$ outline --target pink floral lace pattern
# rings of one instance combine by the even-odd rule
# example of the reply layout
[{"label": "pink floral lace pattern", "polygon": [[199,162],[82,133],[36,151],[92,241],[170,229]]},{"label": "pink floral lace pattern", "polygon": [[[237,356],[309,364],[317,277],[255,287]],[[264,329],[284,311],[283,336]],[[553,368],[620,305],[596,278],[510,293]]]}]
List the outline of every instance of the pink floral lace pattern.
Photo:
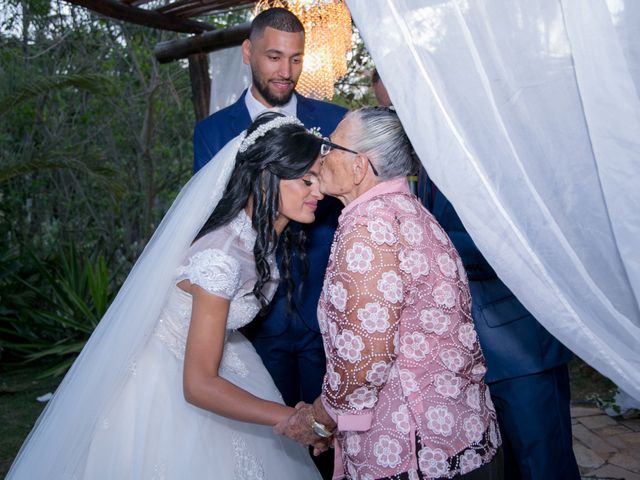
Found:
[{"label": "pink floral lace pattern", "polygon": [[415,198],[402,190],[390,191],[383,186],[391,181],[379,185],[381,193],[351,206],[343,213],[334,241],[319,305],[319,325],[324,338],[328,364],[322,395],[325,405],[338,422],[339,461],[346,476],[361,478],[381,478],[419,469],[425,476],[450,477],[476,468],[491,459],[500,444],[495,415],[488,390],[482,379],[486,368],[470,315],[470,294],[457,252],[440,226]]}]

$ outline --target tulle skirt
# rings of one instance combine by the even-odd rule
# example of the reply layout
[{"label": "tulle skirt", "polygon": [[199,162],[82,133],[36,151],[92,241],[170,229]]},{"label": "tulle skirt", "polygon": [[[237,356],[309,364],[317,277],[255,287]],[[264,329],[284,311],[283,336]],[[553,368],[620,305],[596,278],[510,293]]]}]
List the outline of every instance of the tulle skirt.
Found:
[{"label": "tulle skirt", "polygon": [[[137,362],[121,394],[98,423],[87,450],[86,463],[72,477],[90,480],[105,479],[113,480],[228,479],[320,479],[319,475],[306,449],[287,438],[273,434],[271,427],[240,422],[222,417],[189,404],[184,399],[182,389],[182,362],[154,335]],[[248,340],[239,333],[233,332],[229,336],[225,350],[232,350],[237,368],[223,368],[219,373],[233,383],[259,397],[282,403],[282,399],[265,367]]]}]

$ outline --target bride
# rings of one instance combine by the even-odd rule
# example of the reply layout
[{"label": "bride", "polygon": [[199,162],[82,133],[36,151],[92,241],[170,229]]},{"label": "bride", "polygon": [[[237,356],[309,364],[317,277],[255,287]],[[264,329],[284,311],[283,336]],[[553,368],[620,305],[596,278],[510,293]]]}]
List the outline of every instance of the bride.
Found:
[{"label": "bride", "polygon": [[[319,194],[317,178],[308,171],[320,149],[321,139],[307,132],[298,120],[270,111],[258,117],[245,133],[233,140],[184,187],[129,275],[122,288],[23,445],[8,474],[8,479],[305,479],[320,478],[306,450],[285,437],[275,436],[271,427],[295,411],[285,404],[252,345],[236,330],[250,322],[274,295],[278,278],[274,252],[279,238],[283,236],[285,267],[293,244],[302,243],[285,229],[289,220],[312,223]],[[283,266],[282,281],[288,281],[288,273]]]}]

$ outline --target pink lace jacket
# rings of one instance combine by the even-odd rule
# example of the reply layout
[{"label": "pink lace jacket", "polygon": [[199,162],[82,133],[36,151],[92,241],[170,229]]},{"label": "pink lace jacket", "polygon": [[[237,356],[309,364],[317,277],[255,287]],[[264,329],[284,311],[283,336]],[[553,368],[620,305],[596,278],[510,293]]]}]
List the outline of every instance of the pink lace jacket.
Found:
[{"label": "pink lace jacket", "polygon": [[318,309],[318,318],[327,357],[327,372],[323,383],[322,399],[324,406],[337,423],[335,478],[378,479],[409,471],[409,478],[417,478],[417,469],[428,478],[450,477],[473,470],[492,459],[500,443],[494,408],[483,378],[486,368],[470,313],[470,295],[463,265],[452,243],[432,216],[409,191],[404,178],[383,182],[356,199],[343,210],[333,244]]}]

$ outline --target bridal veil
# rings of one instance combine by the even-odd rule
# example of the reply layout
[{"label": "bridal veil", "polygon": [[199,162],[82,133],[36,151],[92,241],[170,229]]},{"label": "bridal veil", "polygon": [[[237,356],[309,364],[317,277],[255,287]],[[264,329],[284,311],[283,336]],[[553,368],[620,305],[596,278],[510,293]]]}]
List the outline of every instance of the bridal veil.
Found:
[{"label": "bridal veil", "polygon": [[209,163],[184,186],[129,274],[118,294],[53,396],[20,450],[8,474],[7,479],[25,479],[48,478],[54,468],[66,478],[72,479],[79,464],[83,462],[90,444],[90,438],[102,412],[109,408],[131,373],[136,367],[136,357],[141,352],[152,333],[172,285],[176,270],[197,233],[220,200],[234,167],[236,154],[243,136],[238,136],[227,144]]}]

